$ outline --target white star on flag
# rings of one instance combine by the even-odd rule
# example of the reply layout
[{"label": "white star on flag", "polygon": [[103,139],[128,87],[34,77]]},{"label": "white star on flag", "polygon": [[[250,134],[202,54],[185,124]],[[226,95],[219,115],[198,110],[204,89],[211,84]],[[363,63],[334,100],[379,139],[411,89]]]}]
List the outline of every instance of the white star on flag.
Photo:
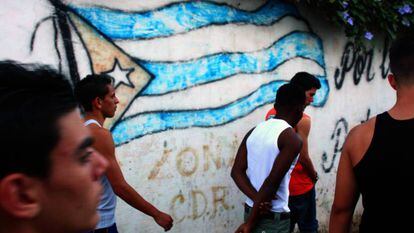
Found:
[{"label": "white star on flag", "polygon": [[130,80],[129,76],[134,70],[134,68],[129,68],[123,69],[119,63],[119,62],[116,58],[112,69],[103,73],[108,75],[114,78],[114,86],[116,89],[119,85],[123,84],[129,87],[134,88],[136,88]]}]

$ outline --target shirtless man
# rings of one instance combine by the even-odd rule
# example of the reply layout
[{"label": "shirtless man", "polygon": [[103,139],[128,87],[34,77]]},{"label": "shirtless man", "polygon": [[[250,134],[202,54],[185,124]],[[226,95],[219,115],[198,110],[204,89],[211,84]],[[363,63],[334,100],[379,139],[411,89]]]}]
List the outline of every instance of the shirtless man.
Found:
[{"label": "shirtless man", "polygon": [[387,77],[391,86],[396,92],[396,103],[391,109],[370,119],[366,122],[357,126],[351,130],[344,144],[338,169],[335,194],[330,220],[329,233],[349,233],[355,206],[361,193],[364,210],[358,232],[412,232],[412,218],[410,212],[413,208],[412,195],[407,189],[412,184],[414,176],[412,171],[414,162],[414,157],[412,152],[414,125],[414,38],[412,34],[401,37],[394,41],[390,49],[390,66],[392,74]]},{"label": "shirtless man", "polygon": [[88,75],[77,84],[75,90],[75,94],[83,108],[85,112],[85,125],[90,129],[95,141],[93,147],[104,156],[109,162],[109,166],[107,171],[102,179],[102,183],[104,187],[104,192],[98,209],[101,219],[94,232],[117,232],[115,221],[116,196],[118,196],[131,206],[140,211],[154,218],[155,222],[167,231],[173,226],[173,219],[167,214],[159,210],[139,195],[125,180],[115,156],[115,145],[110,131],[102,127],[106,119],[114,116],[118,102],[112,82],[112,77],[105,75]]}]

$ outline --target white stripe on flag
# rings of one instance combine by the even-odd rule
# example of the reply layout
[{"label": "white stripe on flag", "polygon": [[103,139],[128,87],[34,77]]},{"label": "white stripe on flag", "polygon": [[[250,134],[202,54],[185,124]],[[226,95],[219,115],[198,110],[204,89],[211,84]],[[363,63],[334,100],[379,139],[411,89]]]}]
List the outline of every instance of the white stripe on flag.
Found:
[{"label": "white stripe on flag", "polygon": [[145,60],[160,61],[178,61],[194,59],[202,56],[224,52],[232,53],[235,52],[251,52],[270,47],[277,40],[294,30],[299,31],[308,31],[307,25],[301,20],[288,16],[270,26],[242,25],[230,24],[215,26],[211,26],[188,32],[183,34],[179,34],[165,38],[158,38],[146,40],[115,40],[115,43],[126,51],[132,56]]}]

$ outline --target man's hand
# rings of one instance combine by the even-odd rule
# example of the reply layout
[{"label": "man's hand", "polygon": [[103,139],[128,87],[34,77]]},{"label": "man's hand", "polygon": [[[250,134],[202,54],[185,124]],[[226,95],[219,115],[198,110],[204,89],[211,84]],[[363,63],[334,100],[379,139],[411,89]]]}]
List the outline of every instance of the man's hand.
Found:
[{"label": "man's hand", "polygon": [[270,202],[263,202],[259,204],[259,207],[260,215],[269,214],[271,211],[272,207],[272,203]]},{"label": "man's hand", "polygon": [[154,219],[158,225],[160,225],[166,231],[168,231],[172,228],[173,224],[173,220],[171,216],[167,214],[160,211],[155,217],[154,215]]},{"label": "man's hand", "polygon": [[312,175],[312,180],[315,185],[316,183],[319,179],[318,173],[315,171],[313,177]]},{"label": "man's hand", "polygon": [[237,233],[250,233],[252,229],[250,228],[252,228],[249,224],[245,223],[243,223],[243,224],[239,226],[239,228],[234,232]]}]

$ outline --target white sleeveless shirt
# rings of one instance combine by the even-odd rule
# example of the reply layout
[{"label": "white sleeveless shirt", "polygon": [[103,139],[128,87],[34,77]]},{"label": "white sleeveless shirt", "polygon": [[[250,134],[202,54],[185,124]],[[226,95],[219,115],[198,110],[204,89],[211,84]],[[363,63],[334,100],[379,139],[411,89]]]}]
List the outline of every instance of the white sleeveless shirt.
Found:
[{"label": "white sleeveless shirt", "polygon": [[[108,179],[106,175],[101,176],[101,183],[103,187],[103,193],[102,193],[100,202],[97,209],[100,216],[100,219],[95,229],[99,229],[106,228],[112,226],[115,222],[116,197],[116,196]],[[94,119],[90,119],[86,121],[85,120],[84,125],[87,126],[91,124],[95,124],[99,126],[99,127],[103,127],[99,124],[99,122]]]},{"label": "white sleeveless shirt", "polygon": [[99,127],[103,127],[99,124],[99,122],[94,119],[90,119],[84,122],[84,126],[87,126],[91,124],[95,124],[99,126]]},{"label": "white sleeveless shirt", "polygon": [[[251,183],[258,192],[262,185],[262,184],[269,175],[273,166],[275,160],[280,152],[278,145],[278,139],[281,133],[286,129],[291,127],[286,121],[279,119],[270,119],[263,122],[256,126],[256,127],[249,136],[246,142],[247,150],[247,165],[248,167],[246,172]],[[279,213],[284,212],[290,212],[288,205],[290,175],[299,157],[297,156],[291,166],[284,178],[282,180],[276,193],[277,199],[272,201],[272,207],[271,211]],[[247,198],[246,204],[252,208],[254,203],[251,199]]]}]

